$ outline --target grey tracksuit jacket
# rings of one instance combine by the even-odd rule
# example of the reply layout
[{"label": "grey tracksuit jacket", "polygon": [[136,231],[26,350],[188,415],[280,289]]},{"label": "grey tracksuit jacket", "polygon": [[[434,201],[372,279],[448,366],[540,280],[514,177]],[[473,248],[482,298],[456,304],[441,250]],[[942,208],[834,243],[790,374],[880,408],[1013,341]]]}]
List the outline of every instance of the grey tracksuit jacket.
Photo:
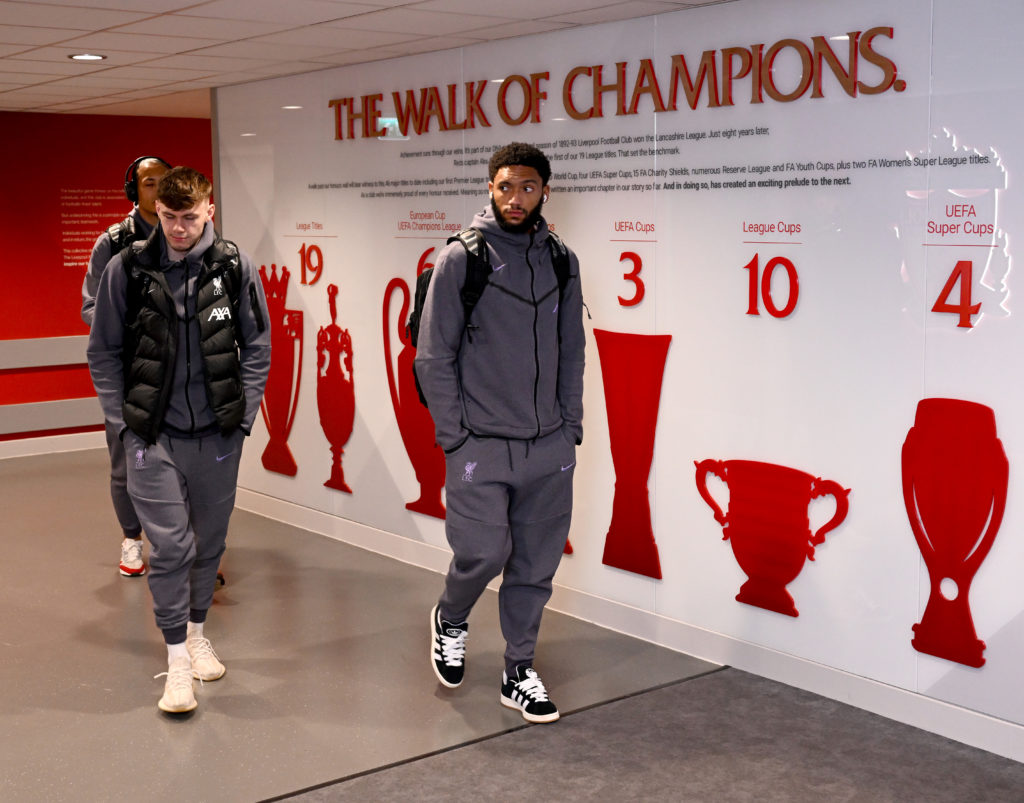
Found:
[{"label": "grey tracksuit jacket", "polygon": [[470,436],[531,440],[561,429],[570,443],[582,443],[582,398],[585,342],[578,258],[570,251],[570,279],[560,299],[558,284],[551,261],[547,223],[542,219],[532,233],[510,233],[501,229],[489,207],[475,216],[471,225],[481,230],[487,240],[492,273],[466,327],[460,293],[465,279],[467,255],[461,243],[448,244],[438,256],[425,303],[416,358],[416,370],[436,428],[437,443],[448,453],[456,449]]}]

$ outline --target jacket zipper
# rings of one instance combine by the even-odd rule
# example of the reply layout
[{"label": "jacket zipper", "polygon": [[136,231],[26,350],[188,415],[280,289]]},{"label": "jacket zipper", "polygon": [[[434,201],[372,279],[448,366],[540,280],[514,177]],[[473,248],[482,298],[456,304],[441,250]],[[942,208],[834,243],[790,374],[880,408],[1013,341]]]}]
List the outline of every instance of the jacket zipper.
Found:
[{"label": "jacket zipper", "polygon": [[190,319],[188,307],[189,298],[190,268],[186,257],[184,264],[185,269],[184,298],[184,313],[186,360],[185,395],[186,406],[189,412],[190,422],[190,433],[195,433],[195,417],[190,397],[191,371],[191,354]]},{"label": "jacket zipper", "polygon": [[535,271],[529,256],[534,244],[535,233],[531,230],[529,244],[526,251],[526,261],[531,273],[530,289],[533,308],[533,329],[534,351],[535,373],[533,393],[533,402],[536,424],[536,433],[534,438],[539,437],[541,427],[538,408],[539,376],[540,369],[539,358],[539,341],[537,329],[539,316],[535,288]]},{"label": "jacket zipper", "polygon": [[178,317],[176,311],[173,295],[162,285],[161,290],[164,294],[173,318],[168,328],[168,336],[164,346],[164,376],[159,399],[151,420],[148,442],[155,443],[159,427],[159,422],[163,421],[169,401],[173,385],[174,366],[176,355],[176,346]]}]

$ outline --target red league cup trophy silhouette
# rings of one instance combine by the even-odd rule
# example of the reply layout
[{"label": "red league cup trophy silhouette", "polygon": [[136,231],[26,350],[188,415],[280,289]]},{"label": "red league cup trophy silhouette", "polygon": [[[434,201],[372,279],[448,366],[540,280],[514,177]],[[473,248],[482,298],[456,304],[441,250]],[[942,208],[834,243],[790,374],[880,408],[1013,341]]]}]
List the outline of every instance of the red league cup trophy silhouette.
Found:
[{"label": "red league cup trophy silhouette", "polygon": [[662,579],[659,554],[653,533],[647,483],[653,459],[656,428],[664,368],[671,335],[641,335],[593,329],[602,369],[613,464],[616,477],[611,521],[606,538],[602,562],[607,565],[657,579]]},{"label": "red league cup trophy silhouette", "polygon": [[[416,353],[406,328],[406,321],[410,303],[410,289],[403,279],[396,277],[391,280],[385,291],[383,305],[383,341],[387,375],[393,408],[402,440],[420,487],[420,497],[404,505],[408,510],[443,519],[447,513],[440,496],[445,483],[445,462],[443,450],[435,442],[434,423],[426,407],[421,403],[415,386],[413,364]],[[402,346],[395,363],[392,359],[389,314],[392,297],[398,289],[402,294],[402,303],[397,322],[397,334]]]},{"label": "red league cup trophy silhouette", "polygon": [[[789,467],[756,461],[707,459],[696,463],[696,484],[701,496],[713,511],[715,520],[723,526],[723,540],[729,540],[738,563],[749,579],[741,586],[735,600],[797,618],[799,613],[786,586],[799,575],[806,559],[814,560],[814,547],[824,542],[826,534],[840,524],[847,515],[849,490],[830,480],[825,480]],[[829,521],[812,534],[808,514],[809,501],[825,495],[834,496],[837,510]],[[727,483],[729,494],[728,514],[724,513],[707,489],[707,476],[710,472]]]},{"label": "red league cup trophy silhouette", "polygon": [[287,443],[295,417],[300,387],[303,346],[303,311],[285,309],[290,272],[282,265],[280,277],[276,274],[276,264],[271,264],[271,275],[268,280],[265,265],[261,265],[259,273],[266,295],[271,326],[272,361],[261,406],[261,412],[269,434],[269,441],[262,454],[262,462],[266,470],[294,477],[297,472],[297,465]]},{"label": "red league cup trophy silhouette", "polygon": [[348,330],[343,330],[336,324],[338,287],[331,283],[327,289],[332,324],[319,329],[317,337],[317,400],[321,426],[331,447],[332,465],[331,475],[323,486],[348,493],[353,493],[345,481],[342,466],[343,448],[352,433],[355,413],[354,383],[352,360],[352,342]]},{"label": "red league cup trophy silhouette", "polygon": [[912,646],[921,652],[974,667],[982,667],[985,642],[977,638],[969,605],[970,587],[998,532],[1005,509],[1008,480],[1008,462],[997,434],[994,410],[981,404],[956,399],[928,398],[919,401],[914,425],[908,433],[902,451],[903,494],[910,524],[930,576],[930,594],[921,622],[913,626]]}]

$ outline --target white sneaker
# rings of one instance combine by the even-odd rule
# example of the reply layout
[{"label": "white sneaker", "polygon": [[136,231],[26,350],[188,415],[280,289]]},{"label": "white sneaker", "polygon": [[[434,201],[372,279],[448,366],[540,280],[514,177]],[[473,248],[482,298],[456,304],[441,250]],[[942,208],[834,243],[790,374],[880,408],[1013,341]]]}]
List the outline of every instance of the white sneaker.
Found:
[{"label": "white sneaker", "polygon": [[183,713],[194,710],[197,706],[193,688],[192,669],[187,658],[178,658],[170,663],[167,672],[158,674],[155,678],[166,676],[164,692],[158,704],[160,710],[170,713]]},{"label": "white sneaker", "polygon": [[190,627],[185,644],[191,658],[191,672],[193,677],[205,682],[220,679],[227,670],[214,651],[209,639],[196,635]]},{"label": "white sneaker", "polygon": [[124,538],[122,542],[119,569],[121,575],[131,577],[143,576],[146,572],[146,567],[143,560],[143,544],[141,539]]}]

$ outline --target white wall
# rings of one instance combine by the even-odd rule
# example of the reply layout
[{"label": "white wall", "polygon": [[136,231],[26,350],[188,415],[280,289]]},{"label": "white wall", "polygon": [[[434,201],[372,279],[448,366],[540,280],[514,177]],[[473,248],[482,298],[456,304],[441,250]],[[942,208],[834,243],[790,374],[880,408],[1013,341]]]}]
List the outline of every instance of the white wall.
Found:
[{"label": "white wall", "polygon": [[[298,466],[294,477],[265,470],[259,458],[268,434],[261,424],[251,441],[242,470],[242,502],[262,512],[440,571],[446,562],[443,522],[408,511],[418,486],[392,411],[382,342],[384,289],[394,276],[411,284],[425,251],[443,245],[443,232],[413,229],[428,214],[457,230],[485,203],[486,158],[494,147],[516,139],[547,145],[556,174],[545,215],[579,254],[589,314],[584,444],[579,451],[571,557],[565,558],[552,605],[660,643],[814,690],[1024,761],[1024,699],[1017,693],[1016,670],[1024,662],[1024,548],[1013,464],[1024,455],[1024,431],[1015,416],[1022,380],[1005,357],[1021,339],[1021,321],[1013,315],[1013,251],[1023,214],[1010,177],[1020,160],[1024,11],[1011,2],[736,3],[229,88],[217,91],[221,187],[225,232],[269,269],[287,265],[291,274],[286,307],[303,313],[301,378],[289,444]],[[986,643],[982,668],[925,654],[911,646],[930,593],[929,575],[909,523],[902,487],[901,451],[920,400],[931,396],[971,400],[992,409],[1010,468],[1005,515],[969,591],[976,635]],[[708,458],[786,465],[849,489],[849,513],[787,587],[799,615],[787,616],[735,600],[746,578],[694,483],[694,462]],[[615,483],[601,363],[591,330],[670,335],[649,485],[661,580],[602,564]],[[625,110],[651,75],[641,72],[646,58],[668,103],[673,56],[681,54],[693,75],[704,51],[780,52],[770,73],[776,97],[801,86],[800,49],[823,36],[846,66],[849,43],[831,37],[884,29],[856,52],[861,87],[852,97],[824,65],[820,96],[753,102],[749,73],[733,81],[733,104],[709,104],[706,86],[694,110],[681,89],[676,109],[655,112],[651,92],[639,92],[636,113],[616,114],[616,92],[602,94],[603,116],[572,120],[563,103],[563,82],[574,68],[602,66],[604,85],[615,83],[616,62],[625,62]],[[409,138],[335,137],[334,100],[382,94],[378,109],[393,117],[392,93],[435,87],[445,107],[450,83],[460,99],[455,122],[466,118],[461,87],[486,81],[479,107],[491,125],[440,131],[437,118]],[[355,400],[352,432],[342,459],[350,494],[323,487],[330,473],[329,448],[317,403],[317,330],[329,324],[327,284],[339,286],[337,325],[351,333]],[[544,73],[534,122],[502,122],[497,97],[506,76]],[[799,278],[797,307],[786,317],[772,317],[758,291],[759,315],[748,315],[750,264],[775,262],[771,298],[783,308],[789,293],[786,263]],[[972,326],[934,308],[955,265],[970,262]],[[299,251],[316,245],[322,254],[322,276],[302,285]],[[573,83],[572,103],[581,112],[594,102],[586,74]],[[641,260],[644,301],[624,307],[637,288],[622,276]],[[832,516],[829,497],[810,504],[813,530]],[[708,182],[705,190],[655,188],[669,182]],[[730,491],[717,479],[709,489],[725,509]],[[512,87],[507,110],[519,112],[521,89]],[[711,182],[748,181],[747,187],[712,188]],[[744,75],[741,52],[732,58],[732,73]],[[700,174],[698,170],[734,166],[744,171]],[[961,228],[929,232],[928,222]]]}]

